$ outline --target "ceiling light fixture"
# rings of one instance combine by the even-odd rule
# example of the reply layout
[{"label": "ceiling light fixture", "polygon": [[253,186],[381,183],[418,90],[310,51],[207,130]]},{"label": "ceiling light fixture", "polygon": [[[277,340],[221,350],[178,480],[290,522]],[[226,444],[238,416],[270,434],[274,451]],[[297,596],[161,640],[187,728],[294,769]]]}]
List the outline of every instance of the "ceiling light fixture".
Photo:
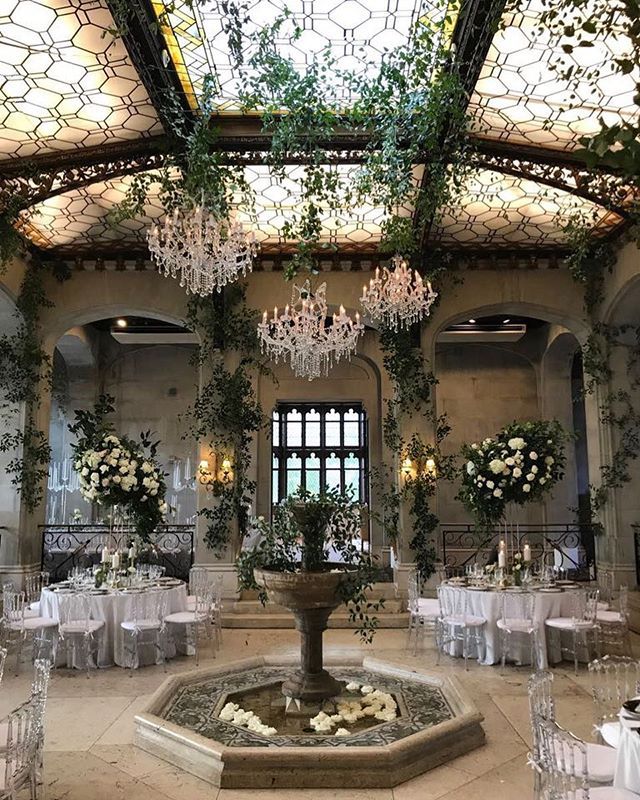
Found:
[{"label": "ceiling light fixture", "polygon": [[396,254],[391,260],[391,269],[385,266],[380,276],[380,267],[376,268],[375,276],[369,281],[369,287],[364,286],[360,302],[371,319],[397,331],[400,327],[407,328],[421,320],[429,314],[430,308],[438,295],[432,288],[430,282],[424,283],[417,270],[411,270],[403,257]]},{"label": "ceiling light fixture", "polygon": [[257,246],[253,232],[246,233],[241,223],[218,219],[202,206],[192,207],[176,208],[172,214],[167,214],[163,225],[153,224],[148,234],[148,244],[152,259],[156,261],[160,272],[166,276],[179,279],[180,284],[189,293],[206,296],[216,290],[220,292],[224,286],[251,271],[253,259],[257,252]]},{"label": "ceiling light fixture", "polygon": [[507,318],[503,320],[503,324],[507,324],[511,321],[510,318]]},{"label": "ceiling light fixture", "polygon": [[474,319],[470,319],[467,321],[471,324],[476,324],[476,320]]},{"label": "ceiling light fixture", "polygon": [[343,358],[349,359],[355,350],[358,338],[365,328],[357,312],[354,321],[346,312],[343,306],[328,320],[326,296],[326,283],[321,284],[314,292],[308,279],[302,286],[293,285],[291,305],[287,305],[281,314],[274,308],[273,317],[268,320],[268,312],[264,311],[262,320],[258,327],[258,334],[263,351],[277,362],[281,359],[289,362],[296,376],[305,377],[309,380],[328,374],[329,369]]},{"label": "ceiling light fixture", "polygon": [[128,324],[127,320],[123,318],[118,318],[116,321],[116,326],[120,328],[125,328],[129,325]]}]

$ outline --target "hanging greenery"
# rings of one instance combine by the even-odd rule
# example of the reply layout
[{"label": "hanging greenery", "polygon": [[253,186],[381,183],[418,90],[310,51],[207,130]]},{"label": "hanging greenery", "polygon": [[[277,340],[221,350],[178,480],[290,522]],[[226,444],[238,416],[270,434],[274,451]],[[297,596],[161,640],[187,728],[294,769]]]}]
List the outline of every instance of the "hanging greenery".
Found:
[{"label": "hanging greenery", "polygon": [[[247,527],[249,509],[257,486],[249,477],[252,436],[265,425],[265,418],[253,388],[252,374],[267,372],[259,356],[254,315],[245,305],[245,289],[240,283],[225,288],[222,294],[205,298],[194,297],[190,300],[186,325],[199,333],[202,340],[195,360],[206,379],[186,416],[189,436],[200,442],[206,442],[220,464],[224,458],[230,459],[233,476],[231,480],[216,477],[212,485],[212,493],[216,502],[212,507],[200,509],[199,513],[208,523],[205,538],[208,547],[220,557],[230,545],[234,555],[238,555]],[[230,367],[224,363],[225,354],[236,353],[239,359],[238,366]]]},{"label": "hanging greenery", "polygon": [[[53,303],[47,298],[44,283],[48,269],[35,258],[27,264],[16,305],[15,317],[16,321],[15,332],[0,335],[0,418],[4,432],[0,437],[0,452],[14,454],[4,469],[20,493],[22,501],[29,512],[33,512],[43,500],[50,454],[47,435],[40,429],[37,421],[42,397],[52,385],[52,367],[50,358],[42,348],[40,316],[43,309],[52,307]],[[55,263],[50,269],[59,280],[68,278],[68,270]]]}]

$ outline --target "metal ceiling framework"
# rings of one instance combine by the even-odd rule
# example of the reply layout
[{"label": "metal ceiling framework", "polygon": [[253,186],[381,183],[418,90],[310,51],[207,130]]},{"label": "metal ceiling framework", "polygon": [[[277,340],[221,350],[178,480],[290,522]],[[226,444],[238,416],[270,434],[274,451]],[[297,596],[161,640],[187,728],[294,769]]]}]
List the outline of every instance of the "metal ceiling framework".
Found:
[{"label": "metal ceiling framework", "polygon": [[[65,151],[44,153],[29,159],[9,159],[0,161],[0,208],[20,197],[20,206],[25,209],[50,198],[103,181],[161,167],[172,144],[166,133]],[[587,170],[571,151],[554,150],[475,135],[474,166],[535,182],[579,197],[625,218],[625,205],[631,190],[620,177],[611,172]],[[162,122],[162,106],[169,95],[187,111],[189,104],[178,75],[170,59],[150,0],[107,0],[107,4],[120,30],[128,53]],[[455,59],[452,68],[462,65],[466,92],[470,96],[483,67],[506,0],[466,0],[462,5],[453,34]],[[269,141],[256,117],[226,115],[215,122],[221,131],[216,145],[227,154],[230,162],[251,165],[265,164]],[[347,134],[338,134],[323,144],[327,151],[327,163],[340,164],[358,163],[367,139]],[[126,258],[139,260],[144,257],[145,247],[127,254]],[[365,262],[376,254],[372,252],[355,257],[354,263]],[[431,225],[429,220],[423,238],[425,248],[429,246]],[[534,250],[546,257],[554,248],[542,247]],[[517,258],[529,258],[526,248],[521,248]],[[278,265],[281,259],[270,254],[270,263]],[[338,254],[329,262],[340,264]],[[555,252],[561,255],[562,247],[555,245]]]}]

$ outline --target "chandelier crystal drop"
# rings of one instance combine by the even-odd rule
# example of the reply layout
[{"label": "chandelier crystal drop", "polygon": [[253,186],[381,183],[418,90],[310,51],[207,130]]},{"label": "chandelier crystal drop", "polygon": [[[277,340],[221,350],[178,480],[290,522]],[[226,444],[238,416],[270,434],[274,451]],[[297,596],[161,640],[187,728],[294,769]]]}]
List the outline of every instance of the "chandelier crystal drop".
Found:
[{"label": "chandelier crystal drop", "polygon": [[216,289],[219,293],[226,284],[232,282],[252,269],[252,262],[258,249],[253,232],[247,233],[239,222],[218,219],[202,206],[192,207],[176,208],[172,214],[167,214],[162,225],[154,224],[148,232],[148,244],[152,259],[157,263],[160,272],[166,276],[179,279],[180,285],[189,293],[207,297]]},{"label": "chandelier crystal drop", "polygon": [[392,268],[384,267],[380,276],[380,268],[376,268],[375,277],[370,280],[369,287],[365,285],[360,300],[363,307],[372,320],[396,331],[402,327],[406,328],[419,321],[429,314],[430,308],[438,295],[432,288],[429,282],[425,284],[417,270],[411,270],[403,257],[396,254],[391,260]]},{"label": "chandelier crystal drop", "polygon": [[310,379],[328,375],[328,370],[343,358],[349,359],[356,348],[357,341],[364,328],[357,312],[354,321],[346,312],[343,306],[328,319],[325,282],[314,292],[308,280],[301,286],[294,284],[291,302],[280,314],[275,307],[271,320],[265,310],[258,329],[262,350],[277,362],[288,360],[295,376]]}]

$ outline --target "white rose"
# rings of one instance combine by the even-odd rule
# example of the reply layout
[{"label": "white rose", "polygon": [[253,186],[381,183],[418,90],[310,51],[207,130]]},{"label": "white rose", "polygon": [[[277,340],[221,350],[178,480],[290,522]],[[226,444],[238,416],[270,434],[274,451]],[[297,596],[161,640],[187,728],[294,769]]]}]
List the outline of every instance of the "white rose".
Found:
[{"label": "white rose", "polygon": [[533,451],[529,453],[529,458],[532,460],[537,460],[538,456],[536,452],[534,451]]},{"label": "white rose", "polygon": [[363,685],[360,690],[363,695],[367,695],[372,693],[374,690],[373,686],[367,685]]},{"label": "white rose", "polygon": [[108,478],[103,478],[101,482],[102,486],[105,487],[109,486],[110,482],[110,479]]},{"label": "white rose", "polygon": [[529,473],[528,475],[527,473],[526,480],[528,481],[532,481],[535,479],[535,475],[533,473]]},{"label": "white rose", "polygon": [[99,473],[94,471],[91,475],[91,482],[94,484],[98,484],[100,479]]},{"label": "white rose", "polygon": [[493,481],[489,480],[485,483],[488,489],[493,489],[495,485],[495,484]]},{"label": "white rose", "polygon": [[149,487],[151,480],[149,477],[144,477],[142,481],[142,485],[146,487]]},{"label": "white rose", "polygon": [[120,475],[115,475],[113,478],[113,482],[117,484],[120,484],[122,479]]},{"label": "white rose", "polygon": [[119,472],[124,475],[126,475],[127,474],[129,470],[128,470],[127,466],[123,465],[121,467],[120,465]]},{"label": "white rose", "polygon": [[556,462],[555,461],[553,457],[551,456],[547,456],[544,460],[546,465],[551,465]]},{"label": "white rose", "polygon": [[471,446],[472,449],[476,450],[478,449],[478,445],[475,443],[474,442]]},{"label": "white rose", "polygon": [[89,475],[90,470],[86,467],[84,467],[81,472],[82,477],[83,476],[85,476]]},{"label": "white rose", "polygon": [[108,471],[108,465],[103,463],[99,468],[99,472],[103,473],[107,471]]},{"label": "white rose", "polygon": [[493,491],[493,496],[497,498],[503,497],[502,496],[503,493],[502,490],[498,488]]},{"label": "white rose", "polygon": [[468,475],[473,475],[475,472],[475,466],[473,462],[472,461],[468,461],[466,466],[466,470]]},{"label": "white rose", "polygon": [[158,492],[158,490],[154,488],[155,489],[151,489],[149,493],[152,496],[157,496]]},{"label": "white rose", "polygon": [[165,515],[168,509],[167,502],[163,501],[159,503],[159,506],[160,512]]},{"label": "white rose", "polygon": [[539,480],[539,482],[542,486],[543,485],[546,483],[546,479],[545,477],[541,477]]},{"label": "white rose", "polygon": [[493,459],[489,464],[489,468],[492,473],[496,475],[502,473],[505,467],[505,462],[499,459]]},{"label": "white rose", "polygon": [[524,484],[522,488],[523,492],[525,493],[529,493],[531,488],[532,487],[528,484]]},{"label": "white rose", "polygon": [[513,466],[515,462],[515,459],[512,457],[508,457],[505,459],[505,463],[509,466]]},{"label": "white rose", "polygon": [[153,467],[152,466],[149,462],[145,461],[142,465],[141,468],[144,473],[149,473],[153,471]]},{"label": "white rose", "polygon": [[521,477],[522,473],[522,471],[519,467],[515,467],[513,470],[513,477],[516,478],[517,478]]},{"label": "white rose", "polygon": [[522,450],[525,445],[525,440],[521,437],[512,437],[507,443],[510,449],[515,450]]}]

